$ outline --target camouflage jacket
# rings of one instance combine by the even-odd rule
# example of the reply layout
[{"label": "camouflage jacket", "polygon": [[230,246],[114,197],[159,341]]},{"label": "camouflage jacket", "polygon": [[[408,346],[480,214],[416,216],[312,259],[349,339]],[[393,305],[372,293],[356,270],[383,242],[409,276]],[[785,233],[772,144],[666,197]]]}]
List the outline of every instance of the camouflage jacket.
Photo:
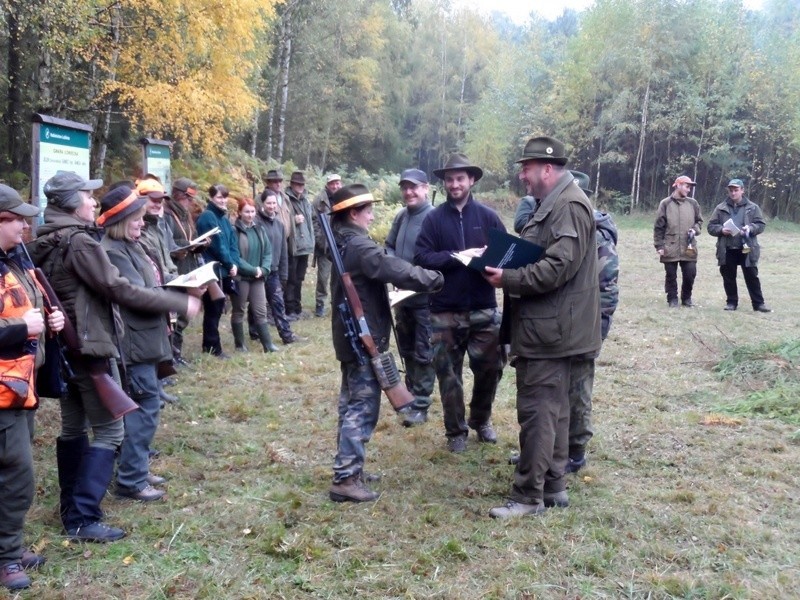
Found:
[{"label": "camouflage jacket", "polygon": [[619,260],[616,248],[617,238],[617,228],[610,216],[595,209],[594,214],[596,229],[596,239],[598,258],[598,273],[601,309],[601,335],[603,340],[607,337],[612,321],[612,316],[617,308],[619,289],[618,283],[619,267]]}]

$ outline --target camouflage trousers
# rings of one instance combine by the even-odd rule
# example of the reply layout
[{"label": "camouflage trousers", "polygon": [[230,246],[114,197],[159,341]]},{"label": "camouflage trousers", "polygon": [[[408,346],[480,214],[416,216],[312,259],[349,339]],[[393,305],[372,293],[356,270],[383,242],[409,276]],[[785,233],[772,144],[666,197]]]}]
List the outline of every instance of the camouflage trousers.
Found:
[{"label": "camouflage trousers", "polygon": [[[468,433],[469,427],[476,428],[490,420],[493,403],[505,360],[499,344],[500,316],[496,308],[472,311],[432,313],[431,318],[435,371],[438,379],[443,411],[445,433],[449,437]],[[469,419],[465,420],[465,410],[463,376],[463,366],[465,353],[469,358],[469,366],[473,374],[473,386]]]},{"label": "camouflage trousers", "polygon": [[398,350],[404,361],[406,370],[405,379],[406,386],[414,396],[413,409],[427,411],[432,403],[431,396],[433,392],[436,377],[433,365],[433,350],[431,342],[431,315],[428,307],[406,307],[400,306],[395,309],[395,319],[397,335]]},{"label": "camouflage trousers", "polygon": [[334,484],[363,471],[366,453],[365,445],[369,441],[378,421],[381,397],[381,390],[370,365],[361,365],[355,362],[340,363],[342,375],[338,407],[337,452],[334,461]]},{"label": "camouflage trousers", "polygon": [[569,431],[569,457],[578,458],[584,455],[586,446],[593,435],[591,416],[592,416],[592,395],[595,367],[595,359],[572,358],[570,367],[569,404],[570,408]]}]

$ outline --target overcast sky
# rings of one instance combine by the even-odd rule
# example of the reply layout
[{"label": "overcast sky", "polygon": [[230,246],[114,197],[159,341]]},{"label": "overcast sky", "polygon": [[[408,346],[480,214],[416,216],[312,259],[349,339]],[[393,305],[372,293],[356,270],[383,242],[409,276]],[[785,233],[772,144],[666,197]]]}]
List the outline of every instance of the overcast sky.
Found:
[{"label": "overcast sky", "polygon": [[[530,12],[534,11],[542,17],[549,20],[553,20],[562,14],[565,8],[570,8],[580,11],[593,4],[594,0],[454,0],[453,4],[473,7],[482,12],[488,13],[495,9],[506,13],[515,22],[521,24],[526,21]],[[744,6],[755,9],[760,8],[764,0],[744,0]]]}]

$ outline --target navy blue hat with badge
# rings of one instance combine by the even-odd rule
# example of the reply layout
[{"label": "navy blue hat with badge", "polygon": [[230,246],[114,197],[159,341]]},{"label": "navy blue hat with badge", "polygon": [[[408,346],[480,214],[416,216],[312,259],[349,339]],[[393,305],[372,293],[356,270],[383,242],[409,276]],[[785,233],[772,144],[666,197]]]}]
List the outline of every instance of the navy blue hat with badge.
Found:
[{"label": "navy blue hat with badge", "polygon": [[529,139],[524,148],[522,157],[515,162],[520,163],[531,161],[547,162],[563,166],[568,162],[568,158],[564,144],[558,139],[546,136],[541,136]]}]

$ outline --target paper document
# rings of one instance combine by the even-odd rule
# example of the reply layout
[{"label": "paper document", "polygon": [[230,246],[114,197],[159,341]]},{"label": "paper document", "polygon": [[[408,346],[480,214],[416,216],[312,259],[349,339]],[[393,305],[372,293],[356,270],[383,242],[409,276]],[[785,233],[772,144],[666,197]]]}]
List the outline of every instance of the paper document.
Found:
[{"label": "paper document", "polygon": [[741,233],[740,229],[736,226],[734,222],[729,218],[723,225],[723,229],[727,229],[731,231],[733,236],[739,235]]},{"label": "paper document", "polygon": [[388,292],[391,307],[394,307],[404,301],[420,293],[415,291],[395,289]]},{"label": "paper document", "polygon": [[218,263],[215,261],[211,261],[188,273],[179,276],[164,285],[164,287],[172,287],[199,288],[211,282],[219,281],[214,271],[214,266]]}]

